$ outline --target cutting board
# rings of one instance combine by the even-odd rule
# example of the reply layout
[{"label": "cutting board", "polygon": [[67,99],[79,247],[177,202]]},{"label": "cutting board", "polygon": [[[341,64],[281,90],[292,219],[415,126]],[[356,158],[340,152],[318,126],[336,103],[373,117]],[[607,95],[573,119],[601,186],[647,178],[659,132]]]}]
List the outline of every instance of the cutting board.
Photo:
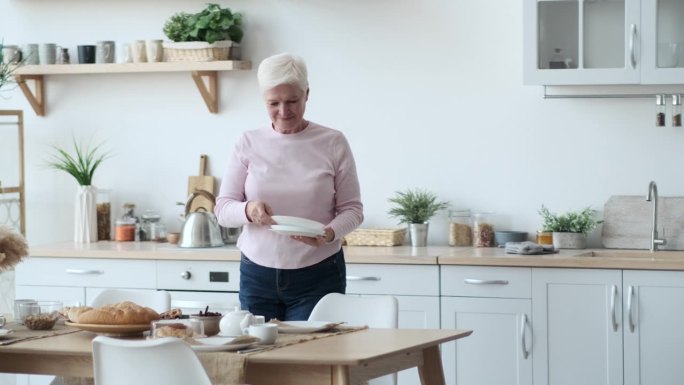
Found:
[{"label": "cutting board", "polygon": [[[653,222],[653,202],[645,201],[645,194],[638,196],[611,196],[604,206],[602,233],[602,245],[607,248],[628,249],[650,249],[651,233]],[[684,250],[684,197],[659,197],[658,204],[658,226],[659,238],[666,238],[667,244],[659,248],[666,250]]]},{"label": "cutting board", "polygon": [[[207,191],[215,195],[215,180],[213,176],[206,175],[208,157],[204,153],[200,157],[200,161],[199,176],[190,176],[188,182],[188,198],[196,189]],[[202,207],[209,212],[213,212],[215,202],[213,202],[202,196],[198,196],[191,202],[190,212],[193,212]]]}]

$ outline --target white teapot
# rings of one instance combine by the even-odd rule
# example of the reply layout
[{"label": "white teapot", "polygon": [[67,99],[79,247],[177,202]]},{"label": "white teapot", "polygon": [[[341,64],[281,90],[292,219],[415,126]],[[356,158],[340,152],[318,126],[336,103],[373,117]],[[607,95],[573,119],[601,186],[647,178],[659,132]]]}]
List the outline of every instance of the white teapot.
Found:
[{"label": "white teapot", "polygon": [[249,326],[255,323],[255,316],[247,310],[239,310],[237,307],[234,311],[226,313],[222,318],[219,325],[221,334],[228,336],[234,336],[246,334]]}]

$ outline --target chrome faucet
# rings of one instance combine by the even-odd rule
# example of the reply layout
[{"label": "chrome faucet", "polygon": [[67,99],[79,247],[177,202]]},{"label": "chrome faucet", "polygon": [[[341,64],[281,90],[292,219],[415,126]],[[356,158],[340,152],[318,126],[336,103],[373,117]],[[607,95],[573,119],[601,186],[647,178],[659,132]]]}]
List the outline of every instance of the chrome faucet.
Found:
[{"label": "chrome faucet", "polygon": [[646,198],[646,201],[653,201],[653,220],[651,236],[651,244],[650,251],[653,252],[657,251],[659,245],[665,245],[667,240],[658,238],[657,222],[658,216],[658,192],[656,183],[652,180],[649,184],[648,191]]}]

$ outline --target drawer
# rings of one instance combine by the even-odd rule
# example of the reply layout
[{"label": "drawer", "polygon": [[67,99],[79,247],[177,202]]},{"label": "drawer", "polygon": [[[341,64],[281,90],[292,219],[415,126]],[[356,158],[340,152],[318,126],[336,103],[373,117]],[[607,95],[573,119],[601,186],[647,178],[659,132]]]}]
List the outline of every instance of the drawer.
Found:
[{"label": "drawer", "polygon": [[121,260],[77,258],[30,258],[17,265],[16,271],[16,285],[66,286],[121,288],[155,288],[156,282],[156,261],[136,260]]},{"label": "drawer", "polygon": [[165,290],[213,291],[230,291],[235,292],[239,291],[239,262],[235,261],[160,261],[157,261],[157,288]]},{"label": "drawer", "polygon": [[531,298],[531,268],[501,267],[459,266],[441,266],[441,292],[443,296],[484,297],[507,298]]},{"label": "drawer", "polygon": [[378,294],[439,296],[439,270],[437,265],[395,265],[373,264],[346,264],[347,284],[346,292],[352,294]]}]

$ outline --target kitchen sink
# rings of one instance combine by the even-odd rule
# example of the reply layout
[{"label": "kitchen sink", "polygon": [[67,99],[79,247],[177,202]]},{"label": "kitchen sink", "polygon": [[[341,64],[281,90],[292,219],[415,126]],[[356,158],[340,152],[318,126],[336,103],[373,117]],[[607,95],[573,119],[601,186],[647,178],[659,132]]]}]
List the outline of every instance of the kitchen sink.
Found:
[{"label": "kitchen sink", "polygon": [[684,258],[684,251],[677,250],[675,251],[662,250],[655,252],[651,252],[648,250],[635,250],[613,249],[601,249],[599,250],[592,250],[577,254],[578,257],[599,257],[608,258],[631,259],[642,259],[646,260],[667,259],[675,259]]}]

